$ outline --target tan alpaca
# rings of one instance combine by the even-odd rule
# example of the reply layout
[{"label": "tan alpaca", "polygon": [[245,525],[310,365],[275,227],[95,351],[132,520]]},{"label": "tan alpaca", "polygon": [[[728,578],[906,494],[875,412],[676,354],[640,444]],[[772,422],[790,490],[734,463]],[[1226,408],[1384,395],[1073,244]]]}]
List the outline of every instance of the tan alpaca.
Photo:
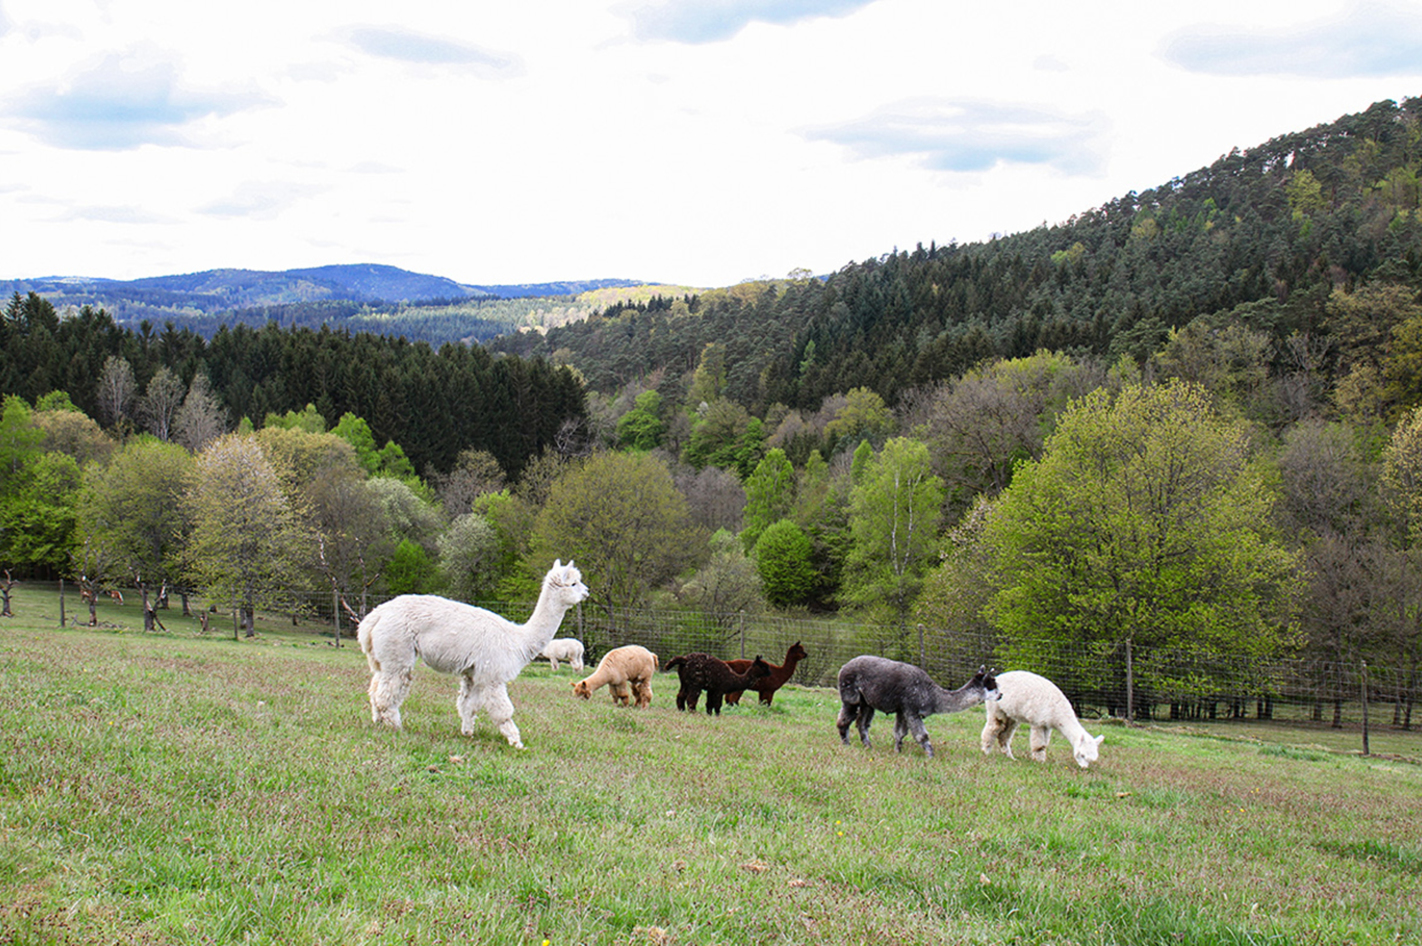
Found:
[{"label": "tan alpaca", "polygon": [[1053,729],[1059,731],[1071,744],[1075,761],[1084,769],[1097,759],[1104,735],[1093,737],[1081,725],[1068,699],[1056,685],[1044,677],[1029,671],[1009,671],[996,676],[1000,699],[985,703],[986,720],[981,739],[981,750],[988,755],[997,747],[1010,758],[1014,758],[1010,744],[1019,723],[1026,723],[1030,728],[1030,744],[1032,759],[1042,762],[1046,761],[1046,749]]},{"label": "tan alpaca", "polygon": [[614,703],[645,708],[650,705],[652,694],[651,681],[659,666],[657,655],[639,645],[627,645],[611,650],[603,657],[595,671],[587,677],[572,684],[574,696],[589,700],[593,692],[605,685],[609,687]]}]

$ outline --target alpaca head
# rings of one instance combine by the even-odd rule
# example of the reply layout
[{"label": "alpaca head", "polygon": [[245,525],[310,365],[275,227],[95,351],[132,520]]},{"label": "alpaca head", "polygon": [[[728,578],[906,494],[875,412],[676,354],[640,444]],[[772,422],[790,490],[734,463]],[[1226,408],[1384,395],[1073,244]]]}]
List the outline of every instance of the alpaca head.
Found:
[{"label": "alpaca head", "polygon": [[567,565],[563,565],[560,560],[556,560],[545,577],[544,590],[556,593],[560,601],[568,608],[586,599],[590,592],[583,582],[581,574],[571,559]]},{"label": "alpaca head", "polygon": [[808,654],[799,641],[792,645],[787,654],[787,660],[801,661],[807,658]]},{"label": "alpaca head", "polygon": [[970,685],[982,688],[984,701],[999,700],[1001,696],[1001,692],[998,687],[994,669],[989,669],[984,665],[980,665],[979,669],[970,682]]},{"label": "alpaca head", "polygon": [[1104,739],[1104,735],[1094,737],[1083,731],[1079,740],[1074,747],[1074,759],[1081,768],[1088,768],[1090,763],[1097,760],[1099,756],[1099,747]]},{"label": "alpaca head", "polygon": [[575,696],[584,700],[589,700],[591,696],[591,689],[586,680],[578,681],[572,683],[573,692]]},{"label": "alpaca head", "polygon": [[747,671],[748,679],[755,680],[769,676],[772,672],[770,666],[762,659],[761,655],[756,655],[751,666]]}]

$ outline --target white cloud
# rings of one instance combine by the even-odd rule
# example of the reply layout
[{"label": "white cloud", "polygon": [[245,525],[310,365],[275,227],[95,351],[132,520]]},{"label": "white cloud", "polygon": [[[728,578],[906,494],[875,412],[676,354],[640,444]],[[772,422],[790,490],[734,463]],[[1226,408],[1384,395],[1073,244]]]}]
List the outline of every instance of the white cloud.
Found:
[{"label": "white cloud", "polygon": [[1167,38],[1162,47],[1165,58],[1191,71],[1228,76],[1289,75],[1311,78],[1343,78],[1361,76],[1416,76],[1422,63],[1422,9],[1414,4],[1366,2],[1355,4],[1340,15],[1292,26],[1245,29],[1217,25],[1191,26]]},{"label": "white cloud", "polygon": [[274,220],[285,210],[322,192],[324,188],[316,185],[277,181],[267,182],[255,182],[248,181],[240,184],[227,196],[195,209],[197,213],[215,216],[261,220]]},{"label": "white cloud", "polygon": [[837,17],[846,15],[870,4],[874,0],[664,0],[658,3],[632,7],[630,13],[638,38],[653,40],[668,40],[690,44],[717,42],[730,39],[753,21],[784,26],[815,17]]},{"label": "white cloud", "polygon": [[983,172],[1002,162],[1049,166],[1065,173],[1098,174],[1104,158],[1098,146],[1109,124],[1102,115],[1073,116],[1030,105],[967,99],[917,99],[889,104],[869,115],[844,124],[806,131],[807,138],[842,144],[865,158],[908,154],[935,171]]},{"label": "white cloud", "polygon": [[268,104],[264,96],[250,91],[216,91],[195,89],[182,82],[178,63],[165,52],[149,47],[138,47],[123,51],[108,53],[59,82],[34,85],[19,90],[0,110],[0,115],[12,119],[17,126],[50,146],[91,150],[122,150],[149,144],[183,144],[183,129],[199,119]]},{"label": "white cloud", "polygon": [[395,27],[360,26],[347,28],[339,34],[342,40],[352,47],[368,55],[412,64],[471,67],[494,76],[509,76],[517,73],[520,67],[517,57],[486,50],[475,45],[446,39]]}]

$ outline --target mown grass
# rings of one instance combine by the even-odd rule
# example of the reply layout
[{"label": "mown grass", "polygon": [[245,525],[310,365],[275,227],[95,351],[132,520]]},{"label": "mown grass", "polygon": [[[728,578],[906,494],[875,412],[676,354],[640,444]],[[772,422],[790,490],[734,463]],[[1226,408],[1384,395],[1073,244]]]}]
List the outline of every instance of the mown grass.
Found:
[{"label": "mown grass", "polygon": [[792,943],[1253,944],[1422,942],[1422,765],[1290,745],[1107,724],[1101,763],[1083,772],[1055,740],[1046,766],[979,754],[980,710],[929,720],[938,756],[892,752],[892,719],[876,720],[872,750],[839,745],[831,690],[787,688],[770,708],[728,709],[720,719],[676,713],[673,675],[657,679],[653,708],[639,712],[570,698],[571,672],[532,666],[510,687],[528,751],[512,750],[484,720],[474,738],[459,736],[452,681],[421,669],[399,733],[372,726],[366,705],[364,662],[356,651],[322,642],[58,628],[0,621],[0,943]]}]

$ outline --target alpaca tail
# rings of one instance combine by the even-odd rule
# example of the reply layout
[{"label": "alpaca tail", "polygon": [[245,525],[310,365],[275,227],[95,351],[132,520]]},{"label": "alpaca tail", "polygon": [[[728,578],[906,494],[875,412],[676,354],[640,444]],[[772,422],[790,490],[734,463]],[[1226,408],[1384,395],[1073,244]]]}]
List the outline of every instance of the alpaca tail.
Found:
[{"label": "alpaca tail", "polygon": [[685,656],[677,656],[668,661],[662,669],[666,672],[669,672],[676,667],[681,666],[685,664]]},{"label": "alpaca tail", "polygon": [[378,607],[365,616],[360,622],[357,629],[357,637],[360,648],[367,658],[371,671],[378,673],[380,669],[380,663],[373,653],[373,638],[374,628],[379,620],[380,611]]}]

